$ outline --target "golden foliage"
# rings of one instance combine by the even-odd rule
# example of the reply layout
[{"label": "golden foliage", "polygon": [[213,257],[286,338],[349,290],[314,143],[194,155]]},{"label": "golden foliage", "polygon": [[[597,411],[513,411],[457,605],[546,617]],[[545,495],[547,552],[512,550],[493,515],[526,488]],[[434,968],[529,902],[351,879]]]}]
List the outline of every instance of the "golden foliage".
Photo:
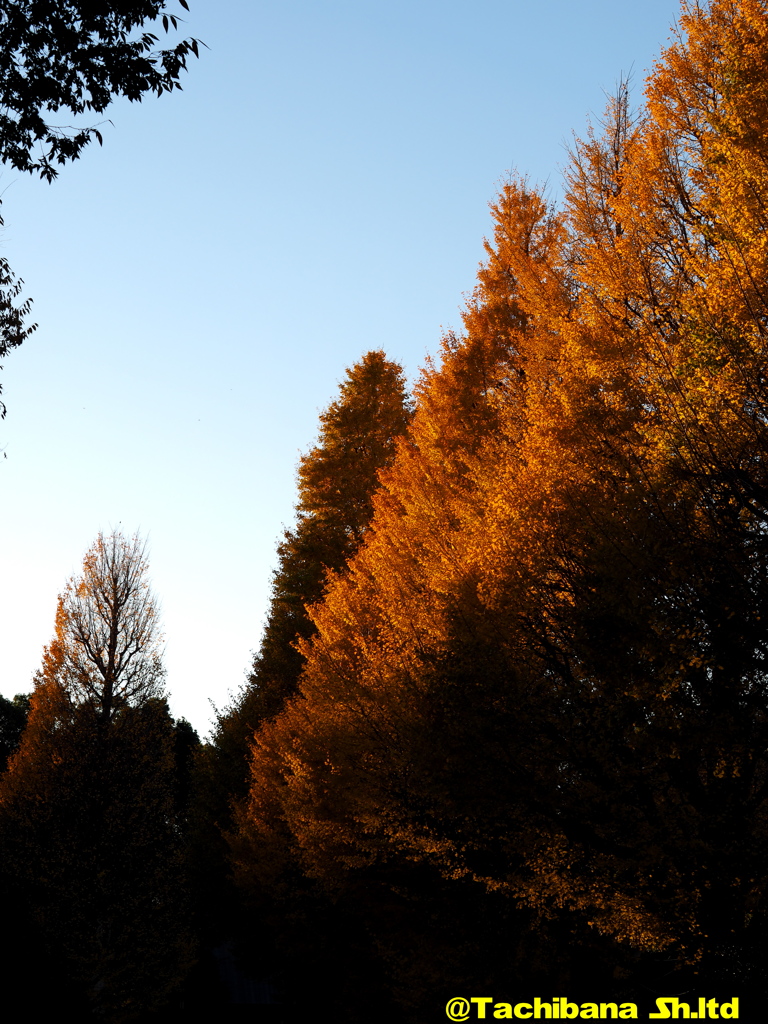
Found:
[{"label": "golden foliage", "polygon": [[311,613],[318,634],[301,647],[307,663],[298,697],[253,739],[251,796],[240,812],[239,866],[244,875],[275,879],[288,861],[334,888],[350,884],[355,873],[394,863],[426,866],[450,880],[469,880],[547,912],[567,907],[616,940],[644,950],[674,949],[681,962],[716,953],[761,925],[765,838],[766,643],[760,623],[768,603],[766,353],[768,278],[765,205],[768,194],[768,5],[760,0],[714,0],[706,6],[684,4],[677,41],[663,53],[646,85],[646,106],[633,115],[624,83],[609,105],[602,128],[575,142],[562,209],[555,210],[525,181],[509,180],[492,209],[496,230],[464,317],[465,335],[445,338],[440,366],[428,366],[418,387],[416,416],[375,499],[375,515],[365,544]]}]

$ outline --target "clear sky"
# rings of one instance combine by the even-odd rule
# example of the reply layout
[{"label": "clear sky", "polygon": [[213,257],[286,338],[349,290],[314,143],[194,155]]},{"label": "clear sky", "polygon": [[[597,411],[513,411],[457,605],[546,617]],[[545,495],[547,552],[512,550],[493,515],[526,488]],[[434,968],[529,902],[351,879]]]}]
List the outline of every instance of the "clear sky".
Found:
[{"label": "clear sky", "polygon": [[57,595],[100,530],[140,531],[149,538],[151,577],[163,610],[171,709],[207,733],[214,704],[221,708],[241,686],[262,629],[280,529],[292,522],[297,457],[313,443],[319,412],[333,399],[344,370],[369,349],[382,348],[415,378],[428,355],[437,353],[442,328],[459,327],[463,296],[471,291],[491,223],[488,208],[507,172],[515,169],[557,193],[572,133],[584,134],[588,117],[598,118],[620,74],[633,70],[635,97],[679,10],[675,0],[463,0],[191,0],[183,29],[207,43],[176,94],[109,108],[103,148],[93,145],[51,185],[0,167],[1,252],[25,281],[39,331],[5,360],[2,381],[8,413],[0,428],[3,528],[0,535],[0,693],[26,692],[53,630]]}]

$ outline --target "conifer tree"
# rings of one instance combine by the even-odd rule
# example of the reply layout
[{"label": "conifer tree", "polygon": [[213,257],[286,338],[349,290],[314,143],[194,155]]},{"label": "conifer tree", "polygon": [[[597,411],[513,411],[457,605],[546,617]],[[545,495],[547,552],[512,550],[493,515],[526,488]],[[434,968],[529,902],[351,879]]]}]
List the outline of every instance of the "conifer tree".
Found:
[{"label": "conifer tree", "polygon": [[229,798],[244,795],[247,776],[246,762],[249,739],[262,722],[275,715],[295,691],[304,660],[295,643],[312,635],[313,628],[307,609],[321,598],[330,575],[341,571],[367,533],[373,512],[373,495],[378,485],[379,474],[394,458],[397,441],[406,432],[411,412],[402,369],[380,350],[369,352],[347,372],[337,397],[321,415],[318,442],[299,460],[297,518],[296,527],[286,530],[278,548],[279,564],[273,575],[272,596],[262,641],[245,689],[228,713],[221,717],[215,739],[228,765],[227,790]]},{"label": "conifer tree", "polygon": [[399,865],[418,866],[419,878],[440,876],[456,895],[468,884],[501,907],[505,900],[577,932],[582,952],[597,942],[604,966],[655,961],[764,985],[767,695],[765,630],[768,596],[765,334],[768,295],[765,236],[768,6],[763,0],[713,0],[707,5],[684,4],[678,40],[663,54],[647,84],[647,106],[632,118],[623,88],[610,107],[603,127],[575,145],[563,208],[554,211],[526,181],[509,181],[494,207],[495,235],[465,320],[465,334],[445,345],[442,364],[423,375],[409,446],[402,446],[376,497],[372,528],[355,556],[310,612],[315,633],[300,646],[306,661],[297,696],[261,728],[252,748],[252,786],[240,816],[239,871],[245,887],[280,883],[280,861],[324,884],[336,899],[381,887],[416,897]]},{"label": "conifer tree", "polygon": [[[273,577],[272,596],[263,637],[244,691],[225,714],[220,715],[212,743],[199,752],[194,826],[200,911],[210,943],[220,942],[222,934],[242,941],[254,936],[249,917],[243,921],[240,900],[227,880],[231,872],[227,834],[233,829],[232,806],[247,794],[249,743],[255,731],[276,714],[295,692],[304,661],[295,644],[314,630],[307,609],[321,598],[330,579],[344,571],[347,562],[368,532],[380,472],[393,460],[399,439],[405,434],[411,414],[402,368],[379,351],[371,351],[347,371],[336,398],[321,415],[318,441],[300,460],[298,470],[299,501],[295,528],[286,530],[278,549],[279,563]],[[286,919],[286,907],[276,905],[272,894],[262,890],[257,913],[263,925],[259,935],[270,935],[273,947]],[[295,927],[313,901],[300,883],[298,899],[287,912]],[[323,944],[323,923],[328,924],[327,905],[323,903],[324,914],[312,920],[317,933],[310,943],[314,955]],[[249,955],[263,966],[272,952],[263,948]],[[344,956],[354,956],[353,944],[346,944]]]}]

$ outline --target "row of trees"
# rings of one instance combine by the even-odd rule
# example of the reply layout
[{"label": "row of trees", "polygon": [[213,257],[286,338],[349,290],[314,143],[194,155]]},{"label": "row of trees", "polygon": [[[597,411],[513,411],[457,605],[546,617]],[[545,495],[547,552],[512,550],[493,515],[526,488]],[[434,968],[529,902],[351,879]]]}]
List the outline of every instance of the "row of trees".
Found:
[{"label": "row of trees", "polygon": [[[69,580],[59,598],[54,639],[44,652],[33,694],[0,704],[0,864],[0,880],[6,908],[21,932],[40,952],[33,966],[22,955],[14,973],[21,992],[41,970],[54,979],[57,1008],[63,1001],[79,1013],[119,1023],[193,1002],[218,1014],[229,997],[221,973],[247,978],[228,952],[235,937],[247,960],[249,922],[228,880],[226,835],[233,827],[230,800],[248,793],[248,743],[256,726],[274,715],[295,692],[303,661],[291,644],[313,632],[305,607],[322,596],[329,572],[341,570],[368,530],[378,470],[393,460],[396,438],[405,431],[411,411],[400,367],[373,351],[348,372],[337,400],[322,414],[318,444],[301,460],[297,526],[283,534],[265,638],[248,686],[231,710],[220,716],[214,742],[203,748],[188,722],[171,720],[165,698],[159,611],[149,586],[145,544],[138,538],[101,534],[84,558],[82,573]],[[263,952],[252,972],[265,974]],[[215,971],[215,961],[224,958],[225,971]]]},{"label": "row of trees", "polygon": [[369,975],[422,1020],[441,992],[548,982],[573,993],[585,983],[619,995],[664,985],[685,986],[698,971],[713,984],[765,987],[766,906],[768,517],[767,256],[768,5],[762,0],[713,0],[706,6],[684,3],[679,35],[647,81],[645,107],[633,113],[625,86],[609,105],[603,125],[575,144],[559,208],[525,180],[510,179],[492,209],[496,228],[459,336],[445,338],[440,366],[427,368],[417,388],[415,416],[373,500],[374,514],[362,544],[309,612],[313,632],[297,642],[304,666],[297,694],[257,728],[251,744],[250,793],[238,806],[232,851],[239,882],[257,903],[268,893],[290,918],[297,903],[325,921],[329,904],[357,924],[381,973]]},{"label": "row of trees", "polygon": [[[556,208],[526,180],[509,179],[492,208],[495,229],[459,334],[444,338],[440,362],[424,370],[411,407],[399,367],[374,351],[353,367],[321,421],[318,443],[300,462],[296,526],[283,536],[264,637],[246,687],[196,756],[187,811],[171,795],[183,790],[170,752],[174,730],[161,697],[152,601],[141,586],[125,601],[115,566],[145,566],[139,543],[102,537],[60,600],[56,638],[46,651],[23,738],[0,785],[0,841],[8,878],[21,882],[29,921],[73,968],[91,1007],[116,1021],[162,1000],[185,975],[196,930],[199,955],[234,944],[243,965],[282,984],[282,1000],[330,1008],[338,1019],[429,1020],[456,992],[555,992],[637,1002],[707,984],[706,995],[765,993],[768,698],[768,379],[765,372],[768,329],[768,1],[712,0],[706,7],[684,4],[678,35],[647,81],[645,106],[635,112],[622,85],[602,125],[573,147],[563,203]],[[103,627],[116,610],[137,628]]]}]

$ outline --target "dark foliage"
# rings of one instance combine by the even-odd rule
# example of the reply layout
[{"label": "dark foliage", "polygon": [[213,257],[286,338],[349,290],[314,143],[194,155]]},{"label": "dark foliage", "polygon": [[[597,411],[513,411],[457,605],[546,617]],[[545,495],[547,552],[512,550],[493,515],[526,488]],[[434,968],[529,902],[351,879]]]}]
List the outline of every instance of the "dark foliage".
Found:
[{"label": "dark foliage", "polygon": [[[50,123],[50,115],[65,111],[76,116],[89,112],[102,113],[116,96],[140,102],[147,93],[162,94],[181,87],[179,80],[190,53],[198,54],[199,40],[185,39],[169,49],[157,49],[158,36],[149,32],[134,33],[160,17],[165,31],[178,26],[178,17],[165,13],[166,0],[135,0],[129,3],[106,0],[8,0],[0,10],[0,160],[21,171],[36,172],[49,182],[57,176],[57,167],[79,157],[83,148],[95,137],[101,144],[102,136],[96,125],[78,128]],[[179,0],[183,8],[188,9],[187,0]]]},{"label": "dark foliage", "polygon": [[0,772],[4,771],[11,756],[17,748],[24,730],[29,712],[29,696],[25,694],[18,694],[11,700],[0,696]]},{"label": "dark foliage", "polygon": [[[103,142],[99,124],[69,125],[70,117],[103,113],[114,98],[125,97],[134,102],[151,93],[158,95],[181,88],[180,79],[191,53],[198,57],[200,41],[190,37],[167,49],[157,48],[158,36],[142,28],[160,18],[165,32],[178,27],[179,17],[166,13],[166,0],[5,0],[0,6],[0,161],[18,170],[37,174],[49,182],[57,178],[59,167],[77,158],[92,139]],[[19,299],[23,282],[16,278],[6,259],[0,257],[0,358],[25,341],[37,326],[26,324],[32,301]],[[187,0],[178,0],[182,7],[188,10]],[[0,402],[0,416],[5,416],[5,406]]]}]

